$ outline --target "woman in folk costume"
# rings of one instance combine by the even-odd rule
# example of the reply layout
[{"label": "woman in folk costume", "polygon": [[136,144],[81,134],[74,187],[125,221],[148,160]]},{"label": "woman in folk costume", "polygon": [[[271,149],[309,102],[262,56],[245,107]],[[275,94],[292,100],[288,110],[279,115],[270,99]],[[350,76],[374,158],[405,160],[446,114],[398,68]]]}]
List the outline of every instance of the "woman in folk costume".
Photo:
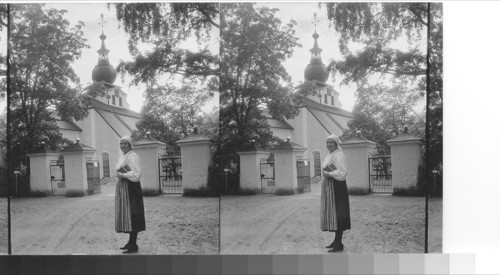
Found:
[{"label": "woman in folk costume", "polygon": [[322,174],[324,178],[322,184],[321,199],[320,216],[321,230],[326,231],[335,232],[335,240],[329,245],[325,247],[329,249],[328,252],[334,252],[341,251],[345,248],[342,242],[342,236],[344,231],[351,228],[349,201],[348,192],[346,183],[347,169],[345,156],[340,146],[341,142],[340,138],[335,135],[327,136],[326,145],[330,153],[326,156],[322,165]]},{"label": "woman in folk costume", "polygon": [[132,149],[132,140],[130,136],[125,136],[120,139],[120,148],[124,154],[119,159],[116,166],[117,175],[118,179],[116,187],[115,204],[115,230],[119,233],[129,233],[129,240],[127,244],[119,249],[125,249],[124,253],[134,253],[138,251],[137,238],[138,232],[145,230],[145,220],[142,190],[140,183],[140,179],[142,174],[139,157]]}]

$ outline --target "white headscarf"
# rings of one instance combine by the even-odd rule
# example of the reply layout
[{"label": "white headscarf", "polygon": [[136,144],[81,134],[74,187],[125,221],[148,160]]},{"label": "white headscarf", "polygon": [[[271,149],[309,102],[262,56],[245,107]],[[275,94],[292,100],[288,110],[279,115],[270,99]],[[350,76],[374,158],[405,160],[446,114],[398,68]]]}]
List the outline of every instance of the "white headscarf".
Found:
[{"label": "white headscarf", "polygon": [[332,134],[326,138],[326,140],[330,140],[328,139],[335,141],[335,142],[337,145],[338,150],[342,151],[341,145],[341,141],[339,137],[337,135],[333,134]]},{"label": "white headscarf", "polygon": [[132,147],[132,143],[133,141],[131,137],[127,135],[123,136],[120,140],[120,142],[123,141],[127,141],[130,145],[131,149]]}]

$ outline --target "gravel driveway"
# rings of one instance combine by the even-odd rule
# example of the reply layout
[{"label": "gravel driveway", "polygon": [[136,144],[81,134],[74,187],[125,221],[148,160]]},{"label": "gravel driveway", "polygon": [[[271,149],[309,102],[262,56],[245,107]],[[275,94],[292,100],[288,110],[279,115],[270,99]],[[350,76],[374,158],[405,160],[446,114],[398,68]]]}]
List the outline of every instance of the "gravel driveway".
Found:
[{"label": "gravel driveway", "polygon": [[[70,198],[58,196],[42,198],[19,198],[11,200],[12,218],[12,254],[122,254],[118,248],[126,243],[128,239],[128,234],[119,234],[114,231],[114,182],[102,186],[102,193],[95,195],[77,198]],[[146,231],[139,233],[138,240],[139,254],[217,254],[219,243],[219,198],[194,198],[164,195],[144,198],[146,221]]]},{"label": "gravel driveway", "polygon": [[[326,254],[328,249],[322,248],[333,240],[334,233],[320,231],[319,222],[320,184],[312,184],[312,192],[290,196],[261,195],[249,196],[228,196],[222,197],[221,206],[221,254]],[[352,229],[344,232],[345,253],[424,253],[425,231],[424,227],[425,221],[425,199],[421,197],[402,197],[387,195],[368,195],[366,196],[350,196],[351,217]]]}]

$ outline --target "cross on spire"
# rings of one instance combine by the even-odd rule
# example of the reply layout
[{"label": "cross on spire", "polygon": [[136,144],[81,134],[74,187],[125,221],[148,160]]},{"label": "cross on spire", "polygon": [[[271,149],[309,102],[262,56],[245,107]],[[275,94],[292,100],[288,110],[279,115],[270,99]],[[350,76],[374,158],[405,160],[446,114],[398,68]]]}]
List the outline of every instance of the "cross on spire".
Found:
[{"label": "cross on spire", "polygon": [[108,23],[104,20],[104,14],[103,16],[102,12],[100,16],[101,22],[97,24],[101,25],[102,32],[103,34],[103,31],[104,23]]},{"label": "cross on spire", "polygon": [[316,28],[317,24],[319,21],[317,18],[317,16],[316,12],[314,12],[313,17],[314,18],[312,22],[310,23],[314,24],[315,30],[316,33]]}]

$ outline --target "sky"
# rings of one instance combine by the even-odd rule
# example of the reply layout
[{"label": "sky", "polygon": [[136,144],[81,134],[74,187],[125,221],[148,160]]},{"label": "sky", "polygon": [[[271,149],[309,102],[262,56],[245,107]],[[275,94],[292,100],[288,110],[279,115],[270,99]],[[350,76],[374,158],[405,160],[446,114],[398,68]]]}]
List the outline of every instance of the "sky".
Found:
[{"label": "sky", "polygon": [[[94,67],[97,63],[98,57],[97,51],[100,47],[101,43],[100,36],[102,28],[100,23],[101,19],[100,15],[103,14],[104,18],[104,33],[107,37],[105,41],[106,48],[109,50],[108,57],[111,65],[115,67],[122,61],[132,61],[133,59],[128,50],[128,36],[116,18],[116,13],[113,6],[109,7],[104,3],[55,3],[46,5],[48,7],[67,10],[65,18],[69,20],[73,25],[80,21],[84,22],[84,35],[90,48],[83,49],[81,57],[72,66],[76,73],[80,78],[80,83],[85,87],[93,81],[91,75]],[[118,75],[114,84],[119,86],[126,92],[128,96],[127,100],[132,111],[140,112],[144,101],[143,93],[145,89],[144,85],[137,86],[131,85],[131,78]],[[213,106],[218,106],[218,93],[206,105],[203,109],[206,111],[212,110]],[[218,52],[218,42],[215,38],[210,44],[210,50]],[[188,41],[182,45],[194,50],[197,46],[193,41]],[[180,80],[176,77],[174,81]]]},{"label": "sky", "polygon": [[[116,67],[121,60],[128,61],[133,60],[128,51],[127,43],[127,35],[120,26],[116,18],[114,7],[108,8],[106,3],[55,3],[46,6],[68,10],[66,17],[74,25],[80,20],[85,22],[84,35],[90,48],[84,49],[81,58],[74,63],[73,67],[80,79],[81,85],[86,85],[92,83],[91,74],[92,70],[97,63],[98,56],[97,51],[100,47],[101,42],[99,38],[101,31],[100,14],[104,14],[104,32],[107,37],[106,46],[110,51],[108,55],[111,64]],[[297,85],[304,80],[304,70],[310,60],[310,50],[314,41],[312,36],[314,32],[313,17],[315,11],[318,15],[317,31],[320,36],[318,40],[319,46],[323,49],[322,56],[323,63],[327,64],[332,58],[338,60],[342,58],[338,48],[338,35],[329,28],[325,7],[319,8],[317,3],[262,3],[261,5],[278,8],[277,16],[285,23],[292,19],[298,22],[295,28],[297,36],[302,47],[295,47],[293,56],[283,64],[291,76],[293,84]],[[143,92],[145,88],[141,86],[129,86],[131,82],[129,77],[118,76],[114,84],[120,86],[128,95],[128,101],[132,110],[139,112],[143,104]],[[355,100],[354,94],[355,86],[340,86],[338,82],[333,81],[331,75],[326,83],[333,85],[340,94],[340,101],[344,109],[351,111]],[[217,95],[207,105],[206,110],[219,104]],[[210,47],[213,51],[218,51],[218,39],[212,39]],[[197,44],[189,41],[185,45],[193,45]]]},{"label": "sky", "polygon": [[[260,5],[280,9],[275,15],[282,20],[283,24],[287,23],[292,19],[297,22],[295,28],[295,36],[299,38],[298,42],[303,47],[295,47],[292,57],[283,64],[292,79],[293,84],[296,85],[304,81],[304,70],[309,63],[311,58],[310,49],[313,47],[314,41],[313,37],[315,26],[313,23],[314,19],[314,13],[317,13],[317,17],[316,30],[319,35],[318,42],[319,47],[323,49],[321,55],[323,63],[327,66],[331,59],[338,60],[342,59],[338,46],[338,35],[334,30],[329,28],[328,20],[326,17],[326,7],[319,8],[317,3],[313,2],[275,3],[260,3]],[[354,91],[355,93],[355,86],[340,86],[338,81],[333,81],[331,74],[326,83],[332,85],[339,93],[339,100],[345,110],[351,111],[355,101]]]}]

